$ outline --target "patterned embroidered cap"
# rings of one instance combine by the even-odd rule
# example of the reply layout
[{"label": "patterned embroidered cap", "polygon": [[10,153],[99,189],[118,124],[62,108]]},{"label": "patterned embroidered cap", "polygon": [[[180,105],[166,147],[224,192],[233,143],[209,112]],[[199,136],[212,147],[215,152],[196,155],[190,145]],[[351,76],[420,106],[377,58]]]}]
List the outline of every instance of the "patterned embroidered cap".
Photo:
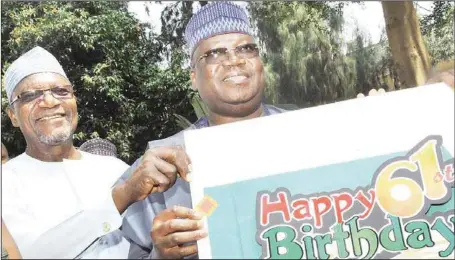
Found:
[{"label": "patterned embroidered cap", "polygon": [[26,77],[38,73],[47,72],[51,72],[59,74],[68,79],[63,69],[60,64],[54,56],[50,53],[41,47],[37,46],[22,55],[11,64],[5,74],[5,88],[7,95],[9,103],[11,103],[12,96],[13,90],[17,87],[18,83]]},{"label": "patterned embroidered cap", "polygon": [[79,148],[79,150],[94,154],[100,155],[117,157],[117,149],[114,144],[113,144],[107,140],[99,138],[94,138],[83,143]]},{"label": "patterned embroidered cap", "polygon": [[193,53],[200,41],[217,35],[228,33],[241,33],[253,35],[249,22],[248,16],[245,10],[236,4],[229,2],[217,1],[205,5],[195,14],[192,17],[187,25],[185,32],[185,39],[190,56],[192,56]]}]

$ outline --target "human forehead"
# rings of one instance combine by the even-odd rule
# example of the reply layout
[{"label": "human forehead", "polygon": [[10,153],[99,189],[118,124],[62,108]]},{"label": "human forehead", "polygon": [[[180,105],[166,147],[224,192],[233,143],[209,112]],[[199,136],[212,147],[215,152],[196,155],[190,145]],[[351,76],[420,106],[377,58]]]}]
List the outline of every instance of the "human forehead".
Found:
[{"label": "human forehead", "polygon": [[55,73],[51,73],[45,72],[47,73],[38,73],[28,76],[19,82],[18,86],[14,89],[14,94],[19,94],[25,91],[37,90],[42,89],[46,89],[57,86],[70,85],[70,82],[66,78],[59,74]]},{"label": "human forehead", "polygon": [[212,49],[221,48],[234,48],[240,45],[248,43],[254,43],[254,38],[250,35],[238,33],[231,33],[227,34],[217,35],[204,40],[200,43],[195,52],[195,53],[201,54]]}]

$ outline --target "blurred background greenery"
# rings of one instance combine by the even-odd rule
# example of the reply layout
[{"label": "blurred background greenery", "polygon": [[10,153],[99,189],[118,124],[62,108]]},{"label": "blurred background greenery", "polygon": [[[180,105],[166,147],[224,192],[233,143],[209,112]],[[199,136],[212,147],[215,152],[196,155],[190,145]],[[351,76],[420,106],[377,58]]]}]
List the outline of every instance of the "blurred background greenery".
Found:
[{"label": "blurred background greenery", "polygon": [[[78,100],[79,125],[74,137],[76,146],[91,138],[100,137],[113,142],[117,147],[120,158],[130,164],[142,154],[148,141],[167,137],[183,129],[206,113],[206,108],[196,93],[190,89],[188,57],[184,50],[183,34],[186,25],[195,9],[208,3],[204,1],[167,3],[161,12],[161,30],[153,30],[152,24],[139,21],[128,9],[128,2],[95,1],[91,2],[16,2],[1,1],[1,59],[2,79],[10,63],[24,52],[37,45],[44,47],[58,58],[75,87]],[[433,66],[446,62],[453,63],[454,55],[454,4],[446,1],[435,1],[430,12],[424,16],[417,15],[413,1],[382,3],[386,28],[379,42],[373,44],[370,38],[361,30],[355,30],[355,39],[347,42],[342,36],[343,28],[343,7],[347,5],[362,5],[362,2],[271,2],[250,2],[245,5],[256,31],[266,72],[267,85],[265,93],[267,102],[290,110],[309,107],[353,98],[359,93],[366,93],[373,88],[384,88],[390,91],[422,84]],[[5,91],[2,87],[2,101],[1,126],[2,140],[12,157],[24,152],[25,142],[18,128],[13,128],[6,114],[7,101]],[[415,50],[419,50],[419,57],[409,62]],[[408,38],[413,40],[411,49],[401,48],[410,44]],[[144,10],[149,13],[148,6],[144,3]],[[416,23],[404,22],[404,18]],[[413,37],[402,37],[408,33]]]}]

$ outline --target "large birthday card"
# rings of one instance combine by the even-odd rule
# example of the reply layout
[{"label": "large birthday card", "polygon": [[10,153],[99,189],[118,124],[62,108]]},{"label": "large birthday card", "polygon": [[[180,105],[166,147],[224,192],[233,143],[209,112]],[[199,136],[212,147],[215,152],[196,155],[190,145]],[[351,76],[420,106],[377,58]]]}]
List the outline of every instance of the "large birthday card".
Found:
[{"label": "large birthday card", "polygon": [[210,236],[198,242],[199,258],[341,259],[364,258],[368,259],[401,258],[454,258],[454,91],[444,84],[434,84],[415,88],[391,92],[384,95],[351,100],[234,123],[185,132],[185,145],[193,166],[191,189],[193,207],[206,214],[205,223]]}]

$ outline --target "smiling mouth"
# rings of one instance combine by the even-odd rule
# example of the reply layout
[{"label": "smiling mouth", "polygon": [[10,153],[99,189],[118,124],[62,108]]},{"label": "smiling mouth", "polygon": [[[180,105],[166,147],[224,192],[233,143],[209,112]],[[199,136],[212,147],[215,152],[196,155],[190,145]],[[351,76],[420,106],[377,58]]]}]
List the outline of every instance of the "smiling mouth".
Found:
[{"label": "smiling mouth", "polygon": [[65,114],[54,114],[56,115],[45,116],[38,119],[37,121],[51,120],[54,119],[61,118],[65,117]]},{"label": "smiling mouth", "polygon": [[232,75],[234,76],[229,76],[224,79],[223,81],[225,82],[242,83],[246,81],[250,77],[248,77],[244,75]]}]

